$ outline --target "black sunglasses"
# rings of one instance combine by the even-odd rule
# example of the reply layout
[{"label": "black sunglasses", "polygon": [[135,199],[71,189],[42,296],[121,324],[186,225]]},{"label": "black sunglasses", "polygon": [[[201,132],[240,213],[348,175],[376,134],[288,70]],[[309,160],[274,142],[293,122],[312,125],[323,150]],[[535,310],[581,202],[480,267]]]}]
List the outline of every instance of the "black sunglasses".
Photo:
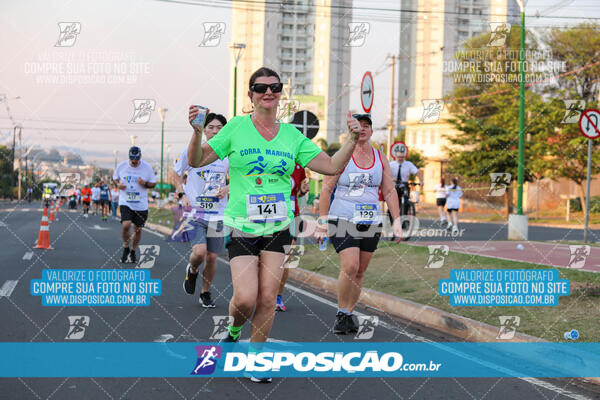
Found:
[{"label": "black sunglasses", "polygon": [[256,83],[250,86],[251,91],[258,93],[266,93],[268,87],[270,89],[272,93],[278,93],[282,92],[283,84],[279,82],[277,83],[268,84],[262,83]]}]

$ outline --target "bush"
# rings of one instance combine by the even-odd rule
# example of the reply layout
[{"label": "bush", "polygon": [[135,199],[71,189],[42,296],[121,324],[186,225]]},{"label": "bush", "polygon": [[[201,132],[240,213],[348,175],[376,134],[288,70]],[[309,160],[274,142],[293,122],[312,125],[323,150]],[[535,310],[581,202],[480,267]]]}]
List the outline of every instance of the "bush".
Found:
[{"label": "bush", "polygon": [[[600,196],[592,196],[590,200],[590,213],[600,213]],[[576,199],[570,199],[570,210],[573,212],[581,212],[583,209],[579,198],[574,198]]]}]

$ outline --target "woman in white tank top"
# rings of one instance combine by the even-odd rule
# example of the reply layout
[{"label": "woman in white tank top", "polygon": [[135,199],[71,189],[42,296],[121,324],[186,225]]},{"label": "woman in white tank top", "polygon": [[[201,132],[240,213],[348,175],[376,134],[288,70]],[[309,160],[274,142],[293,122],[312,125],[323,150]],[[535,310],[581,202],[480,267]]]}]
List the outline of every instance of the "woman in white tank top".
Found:
[{"label": "woman in white tank top", "polygon": [[[380,185],[394,221],[393,225],[395,237],[401,238],[402,233],[397,195],[387,158],[371,146],[372,124],[369,114],[353,115],[360,123],[362,130],[351,159],[342,173],[338,175],[325,177],[321,194],[319,208],[320,214],[315,235],[317,242],[322,242],[329,235],[336,251],[339,255],[341,268],[338,280],[338,310],[333,332],[345,334],[357,331],[358,327],[353,318],[352,312],[358,301],[362,287],[364,274],[368,266],[373,253],[376,249],[380,237],[382,220],[378,192]],[[330,209],[330,197],[335,186],[335,193]],[[330,229],[328,233],[328,220]]]}]

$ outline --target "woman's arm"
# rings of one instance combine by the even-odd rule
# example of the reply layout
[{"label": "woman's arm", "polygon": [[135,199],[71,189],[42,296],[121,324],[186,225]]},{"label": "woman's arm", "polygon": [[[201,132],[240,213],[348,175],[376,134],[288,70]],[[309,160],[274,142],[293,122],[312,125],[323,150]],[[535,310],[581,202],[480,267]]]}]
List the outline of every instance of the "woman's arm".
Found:
[{"label": "woman's arm", "polygon": [[[189,165],[195,168],[201,167],[209,164],[217,160],[218,156],[207,143],[202,143],[202,127],[192,125],[194,132],[188,146],[188,161]],[[198,108],[194,106],[190,106],[189,111],[189,119],[190,125],[199,112]]]},{"label": "woman's arm", "polygon": [[319,217],[326,218],[329,212],[331,197],[333,190],[337,184],[340,175],[333,175],[324,177],[323,183],[319,200]]},{"label": "woman's arm", "polygon": [[400,216],[399,207],[399,202],[397,192],[396,192],[394,180],[391,173],[391,169],[388,161],[386,157],[382,156],[380,152],[380,157],[382,161],[383,167],[383,172],[381,188],[384,199],[387,205],[393,220],[395,220]]}]

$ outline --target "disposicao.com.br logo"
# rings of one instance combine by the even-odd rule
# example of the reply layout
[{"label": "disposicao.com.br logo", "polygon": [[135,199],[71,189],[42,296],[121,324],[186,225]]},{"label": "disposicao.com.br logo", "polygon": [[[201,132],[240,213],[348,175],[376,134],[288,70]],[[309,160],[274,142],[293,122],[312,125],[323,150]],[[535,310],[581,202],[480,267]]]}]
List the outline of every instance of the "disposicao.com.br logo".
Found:
[{"label": "disposicao.com.br logo", "polygon": [[294,349],[278,349],[268,348],[272,343],[266,344],[260,351],[253,348],[251,344],[244,343],[232,345],[214,346],[197,346],[198,359],[192,375],[212,375],[214,371],[219,376],[241,376],[247,373],[259,372],[288,377],[301,376],[338,376],[342,375],[365,376],[387,373],[400,374],[408,372],[439,372],[442,364],[430,360],[413,363],[405,362],[403,355],[397,351],[373,350],[362,349],[359,351],[350,349],[339,351],[320,351],[316,349],[309,350],[300,346]]}]

